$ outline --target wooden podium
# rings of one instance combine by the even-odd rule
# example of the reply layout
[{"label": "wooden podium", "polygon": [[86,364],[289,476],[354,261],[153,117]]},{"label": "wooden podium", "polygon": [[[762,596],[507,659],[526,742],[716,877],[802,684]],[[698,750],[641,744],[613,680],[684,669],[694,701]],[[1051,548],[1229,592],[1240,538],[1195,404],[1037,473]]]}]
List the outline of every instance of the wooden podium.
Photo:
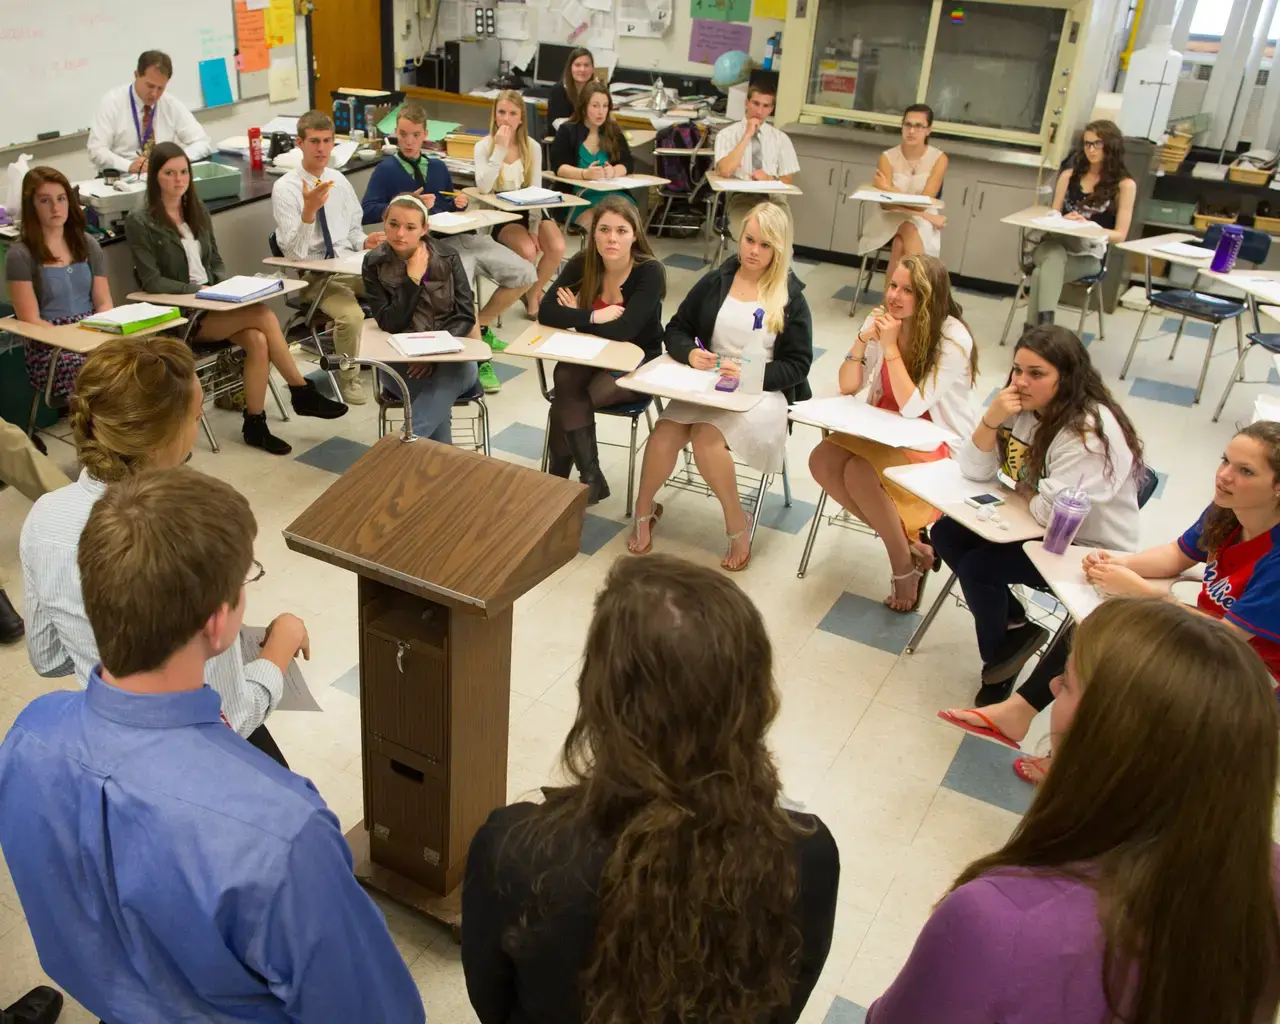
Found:
[{"label": "wooden podium", "polygon": [[460,919],[459,887],[471,838],[492,810],[505,804],[513,601],[577,554],[586,504],[585,486],[422,438],[408,443],[390,435],[377,443],[283,532],[290,549],[357,572],[364,820],[347,833],[360,882],[456,927]]}]

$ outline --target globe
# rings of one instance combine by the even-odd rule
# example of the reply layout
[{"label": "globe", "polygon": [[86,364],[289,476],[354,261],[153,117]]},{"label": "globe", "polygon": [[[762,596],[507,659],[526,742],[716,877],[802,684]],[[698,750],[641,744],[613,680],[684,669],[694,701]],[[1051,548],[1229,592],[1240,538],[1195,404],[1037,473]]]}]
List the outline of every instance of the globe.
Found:
[{"label": "globe", "polygon": [[742,51],[733,50],[724,53],[716,59],[713,68],[712,83],[724,93],[732,86],[747,81],[754,65],[748,54]]}]

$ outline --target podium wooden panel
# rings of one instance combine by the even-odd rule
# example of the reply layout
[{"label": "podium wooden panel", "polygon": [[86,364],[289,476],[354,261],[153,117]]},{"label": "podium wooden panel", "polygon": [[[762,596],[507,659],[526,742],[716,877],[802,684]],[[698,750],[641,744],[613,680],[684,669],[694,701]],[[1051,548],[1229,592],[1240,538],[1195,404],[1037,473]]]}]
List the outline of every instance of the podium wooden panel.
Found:
[{"label": "podium wooden panel", "polygon": [[398,435],[382,439],[284,530],[285,543],[292,549],[357,573],[364,820],[347,834],[361,882],[456,926],[459,886],[470,841],[489,813],[505,803],[513,601],[577,554],[587,499],[583,485],[424,439],[405,444]]}]

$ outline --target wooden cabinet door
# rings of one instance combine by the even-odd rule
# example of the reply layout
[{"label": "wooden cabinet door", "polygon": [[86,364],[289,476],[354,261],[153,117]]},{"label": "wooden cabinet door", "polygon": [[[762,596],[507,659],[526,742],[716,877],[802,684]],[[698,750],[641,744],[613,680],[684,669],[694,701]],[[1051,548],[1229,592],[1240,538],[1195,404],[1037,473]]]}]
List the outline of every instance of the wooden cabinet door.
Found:
[{"label": "wooden cabinet door", "polygon": [[1034,204],[1035,195],[1034,188],[976,182],[976,201],[971,197],[972,206],[960,269],[961,273],[967,276],[1016,285],[1020,277],[1018,265],[1018,228],[1001,223],[1001,218]]},{"label": "wooden cabinet door", "polygon": [[787,197],[794,224],[794,244],[820,250],[830,250],[835,206],[838,193],[840,165],[838,161],[813,157],[802,157],[801,169],[794,178],[795,185],[803,191],[803,195]]},{"label": "wooden cabinet door", "polygon": [[832,251],[852,255],[857,253],[862,224],[877,211],[875,205],[849,199],[850,195],[863,185],[871,185],[877,167],[872,163],[842,162],[840,176],[840,189],[835,210],[834,226],[831,247]]},{"label": "wooden cabinet door", "polygon": [[348,88],[380,89],[383,82],[381,6],[377,0],[318,0],[310,17],[313,60],[314,88],[313,106],[321,111],[332,112],[332,90]]}]

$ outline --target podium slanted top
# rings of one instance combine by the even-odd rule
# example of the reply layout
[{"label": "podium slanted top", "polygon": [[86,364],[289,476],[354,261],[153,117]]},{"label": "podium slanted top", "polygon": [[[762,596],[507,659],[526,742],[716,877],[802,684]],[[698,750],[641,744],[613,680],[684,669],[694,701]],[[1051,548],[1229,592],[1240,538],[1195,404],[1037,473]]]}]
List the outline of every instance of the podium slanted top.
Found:
[{"label": "podium slanted top", "polygon": [[588,492],[583,485],[472,452],[422,439],[406,444],[395,434],[380,440],[283,531],[289,548],[428,599],[486,616],[499,612],[577,554]]}]

